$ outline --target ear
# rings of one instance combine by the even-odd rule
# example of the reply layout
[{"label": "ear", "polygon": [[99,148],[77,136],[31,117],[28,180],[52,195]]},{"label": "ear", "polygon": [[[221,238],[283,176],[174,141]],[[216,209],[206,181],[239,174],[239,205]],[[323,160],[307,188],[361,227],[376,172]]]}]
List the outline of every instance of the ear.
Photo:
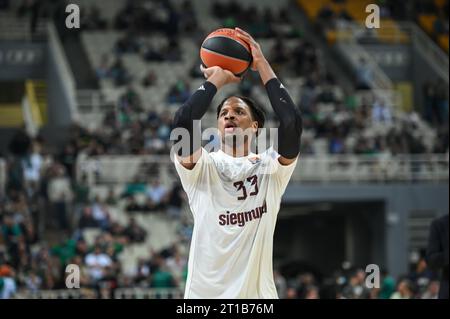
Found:
[{"label": "ear", "polygon": [[256,134],[258,129],[258,123],[257,121],[253,121],[252,124],[252,128],[254,133]]}]

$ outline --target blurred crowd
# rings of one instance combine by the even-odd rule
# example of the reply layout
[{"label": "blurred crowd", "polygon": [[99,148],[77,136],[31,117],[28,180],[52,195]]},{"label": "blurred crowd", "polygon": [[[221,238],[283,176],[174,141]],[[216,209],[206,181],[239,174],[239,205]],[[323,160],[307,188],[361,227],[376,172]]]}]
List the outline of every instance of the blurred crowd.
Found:
[{"label": "blurred crowd", "polygon": [[[111,189],[103,199],[95,195],[84,177],[79,181],[75,179],[76,159],[80,152],[89,151],[89,137],[76,134],[60,154],[51,152],[41,138],[32,139],[22,132],[18,132],[11,142],[10,153],[6,156],[8,177],[5,194],[0,194],[0,299],[20,296],[20,292],[25,289],[29,293],[41,290],[65,289],[66,266],[70,264],[79,265],[81,272],[80,284],[85,288],[91,289],[96,297],[112,297],[114,289],[128,287],[167,288],[184,286],[186,258],[176,246],[149,252],[150,258],[140,262],[138,269],[129,274],[125,274],[119,257],[124,248],[134,244],[146,243],[151,234],[137,222],[135,214],[160,213],[162,218],[179,220],[178,243],[185,244],[190,238],[193,226],[180,215],[185,198],[180,185],[162,185],[156,178],[149,184],[143,182],[129,183],[118,193]],[[121,201],[125,207],[124,212],[127,216],[127,224],[119,223],[109,211],[118,208]],[[133,205],[137,193],[144,197],[144,206]],[[95,237],[90,239],[85,236],[88,230],[96,230]]]},{"label": "blurred crowd", "polygon": [[[313,154],[324,153],[313,145],[315,140],[324,139],[327,145],[325,152],[331,154],[359,154],[380,155],[448,153],[448,93],[443,83],[427,83],[424,87],[423,111],[398,112],[394,106],[389,104],[389,99],[370,94],[370,83],[373,77],[366,61],[360,61],[354,89],[350,91],[344,91],[324,65],[323,58],[313,43],[305,39],[301,31],[294,28],[293,19],[287,7],[273,10],[266,10],[251,6],[244,6],[235,1],[224,3],[217,1],[211,5],[211,15],[227,27],[239,26],[247,29],[259,39],[273,39],[273,44],[266,54],[274,69],[281,79],[302,78],[302,84],[295,91],[299,94],[291,96],[304,114],[305,132],[302,145],[302,154]],[[151,70],[141,79],[134,79],[122,62],[123,55],[130,53],[139,54],[144,61],[179,61],[184,59],[177,37],[191,37],[195,42],[202,33],[198,23],[192,21],[192,28],[176,27],[172,30],[166,30],[162,21],[152,28],[167,37],[166,46],[158,47],[141,39],[138,27],[133,27],[139,20],[137,10],[132,10],[133,5],[128,4],[127,14],[136,17],[120,27],[127,31],[118,39],[113,51],[105,53],[97,70],[98,79],[111,78],[118,87],[128,86],[126,95],[118,101],[119,111],[112,112],[106,116],[104,125],[99,135],[112,134],[115,126],[133,113],[136,118],[152,120],[161,116],[162,121],[157,120],[152,123],[162,123],[162,128],[149,129],[141,119],[138,124],[129,122],[131,134],[127,134],[133,141],[129,146],[140,145],[140,150],[147,154],[149,143],[160,152],[167,151],[167,133],[173,108],[168,108],[166,113],[157,115],[152,111],[153,106],[142,100],[134,86],[158,87],[158,74]],[[203,77],[196,63],[189,73],[171,85],[165,100],[167,105],[184,103],[193,91],[189,79]],[[239,93],[253,98],[265,107],[270,117],[276,121],[270,106],[256,92],[255,88],[261,85],[258,75],[249,71],[238,86]],[[155,1],[166,17],[183,20],[176,8]],[[387,2],[382,4],[386,15],[399,12],[394,4]],[[190,2],[186,1],[181,6],[195,12]],[[118,150],[115,145],[113,153],[128,153],[130,148]],[[434,136],[430,137],[427,125],[435,129]],[[296,41],[294,46],[287,45],[288,41]],[[192,19],[196,22],[196,15],[192,13]],[[144,131],[150,132],[140,137]],[[137,8],[145,10],[136,3]],[[147,136],[151,142],[145,142]],[[110,61],[111,53],[114,59]],[[136,147],[131,153],[136,153]]]},{"label": "blurred crowd", "polygon": [[[68,141],[61,150],[52,150],[42,138],[31,139],[20,131],[12,140],[10,153],[6,154],[8,178],[6,194],[0,194],[0,299],[14,297],[23,289],[34,292],[41,290],[64,288],[67,264],[79,264],[81,271],[81,286],[92,289],[95,297],[114,297],[114,289],[130,287],[161,288],[183,288],[186,277],[186,251],[181,247],[190,241],[193,225],[180,215],[186,199],[180,185],[164,185],[157,179],[150,181],[135,180],[118,193],[111,189],[106,199],[93,195],[86,177],[76,178],[76,160],[80,156],[132,154],[137,155],[168,154],[171,144],[169,138],[172,128],[170,108],[160,113],[153,111],[132,85],[156,86],[158,75],[151,71],[141,79],[135,79],[123,63],[123,55],[138,54],[146,61],[181,61],[183,57],[178,38],[190,35],[197,42],[205,33],[200,29],[196,14],[189,0],[176,7],[169,1],[128,1],[112,22],[105,20],[95,5],[84,9],[82,24],[85,30],[113,29],[123,31],[112,52],[107,53],[95,70],[99,79],[111,78],[117,87],[127,87],[117,101],[117,107],[107,113],[100,127],[91,131],[79,125],[72,126]],[[423,117],[414,112],[400,116],[384,100],[377,98],[357,99],[358,92],[363,91],[367,75],[362,71],[361,79],[352,92],[343,92],[330,73],[324,69],[321,55],[313,44],[305,39],[301,31],[295,28],[288,7],[275,12],[254,7],[245,7],[236,1],[222,2],[214,1],[211,14],[226,27],[241,26],[258,38],[272,38],[275,44],[267,54],[277,73],[284,79],[295,76],[304,79],[297,96],[293,96],[304,116],[303,154],[315,154],[314,140],[325,139],[329,154],[407,154],[448,153],[448,93],[441,84],[431,83],[424,87],[425,96]],[[435,275],[428,270],[424,260],[419,259],[410,274],[395,279],[384,271],[380,288],[368,289],[365,284],[366,276],[364,270],[346,265],[330,277],[322,278],[312,273],[288,274],[280,269],[274,273],[280,297],[309,299],[322,298],[436,298],[439,285]],[[136,221],[137,212],[146,214],[161,213],[166,217],[179,220],[178,235],[180,244],[150,253],[151,258],[140,260],[132,274],[125,274],[120,256],[124,249],[135,243],[143,243],[153,236]],[[168,104],[181,104],[193,93],[188,80],[180,79],[173,83],[166,98]],[[261,83],[256,74],[249,73],[239,85],[240,93],[258,99],[254,88]],[[158,47],[140,41],[139,33],[157,31],[167,38],[166,46]],[[111,215],[111,209],[122,203],[128,218],[127,226],[121,224]],[[424,119],[437,130],[437,136],[429,143],[422,134]],[[90,244],[85,236],[87,229],[97,229],[99,233]],[[330,13],[325,6],[319,15],[324,24],[329,23]],[[189,79],[202,76],[195,64]],[[287,47],[285,39],[296,39],[296,46]],[[398,10],[386,4],[386,15]],[[114,59],[109,61],[109,53],[113,53]],[[56,234],[56,238],[49,238],[48,234]],[[344,11],[341,18],[348,18]]]},{"label": "blurred crowd", "polygon": [[310,272],[301,272],[293,276],[287,277],[283,276],[279,270],[274,273],[275,281],[280,298],[293,299],[437,299],[439,291],[439,281],[436,273],[432,272],[428,267],[424,258],[420,258],[411,265],[411,270],[409,273],[396,278],[392,276],[385,270],[381,269],[380,277],[377,279],[371,275],[373,270],[366,272],[364,268],[360,268],[353,266],[348,262],[343,262],[341,267],[335,271],[332,276],[323,277],[317,274]]},{"label": "blurred crowd", "polygon": [[138,154],[142,155],[147,154],[168,154],[170,149],[170,133],[172,129],[172,115],[169,110],[159,113],[152,111],[144,111],[140,97],[133,88],[128,88],[119,98],[117,102],[117,108],[106,113],[102,124],[96,130],[88,130],[79,125],[74,125],[71,130],[69,143],[65,148],[64,153],[73,154],[74,152],[89,156],[97,155]]}]

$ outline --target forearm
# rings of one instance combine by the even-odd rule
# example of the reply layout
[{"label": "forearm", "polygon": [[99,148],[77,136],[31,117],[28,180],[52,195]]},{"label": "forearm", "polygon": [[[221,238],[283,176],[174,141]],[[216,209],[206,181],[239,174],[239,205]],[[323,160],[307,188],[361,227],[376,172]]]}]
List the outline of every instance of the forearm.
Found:
[{"label": "forearm", "polygon": [[[301,113],[295,105],[289,94],[281,83],[276,77],[271,77],[265,84],[266,90],[273,109],[278,118],[279,118],[280,124],[278,128],[278,153],[282,156],[289,159],[295,158],[300,153],[301,136],[303,127],[302,126],[302,118]],[[269,76],[269,72],[265,73],[263,81]]]},{"label": "forearm", "polygon": [[199,145],[193,145],[198,143],[194,143],[193,138],[200,129],[200,127],[194,127],[194,120],[200,120],[204,115],[217,91],[217,87],[208,79],[197,91],[193,93],[189,99],[179,108],[175,114],[173,122],[174,127],[185,128],[189,132],[190,138],[190,154],[193,154],[199,147]]},{"label": "forearm", "polygon": [[276,74],[274,72],[272,68],[266,59],[262,59],[256,66],[257,70],[258,70],[259,74],[264,86],[266,85],[268,81],[274,78],[276,78]]}]

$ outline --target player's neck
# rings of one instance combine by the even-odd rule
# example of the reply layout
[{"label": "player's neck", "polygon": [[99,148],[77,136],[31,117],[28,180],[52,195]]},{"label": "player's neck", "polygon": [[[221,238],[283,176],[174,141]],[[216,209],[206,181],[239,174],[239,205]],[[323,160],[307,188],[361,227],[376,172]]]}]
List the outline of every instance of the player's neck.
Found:
[{"label": "player's neck", "polygon": [[233,157],[244,157],[249,155],[249,149],[247,143],[243,144],[245,145],[239,146],[234,145],[232,146],[225,144],[227,143],[222,143],[221,148],[222,151],[226,154]]}]

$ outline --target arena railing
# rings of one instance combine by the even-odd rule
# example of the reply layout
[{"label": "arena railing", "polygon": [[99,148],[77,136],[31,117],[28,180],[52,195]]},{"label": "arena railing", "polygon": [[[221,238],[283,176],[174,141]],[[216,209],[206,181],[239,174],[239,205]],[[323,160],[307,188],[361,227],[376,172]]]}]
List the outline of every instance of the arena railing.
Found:
[{"label": "arena railing", "polygon": [[46,35],[46,18],[40,18],[35,30],[34,35],[31,31],[30,18],[17,18],[17,17],[14,11],[0,12],[0,40],[7,41],[29,41],[39,39],[45,39]]},{"label": "arena railing", "polygon": [[363,41],[366,43],[381,43],[400,44],[411,43],[428,63],[432,66],[433,69],[448,85],[449,81],[449,75],[448,71],[449,65],[449,57],[418,25],[412,22],[396,22],[395,25],[381,25],[379,30],[370,30],[363,27],[360,24],[352,22],[340,22],[337,26],[338,30],[337,35],[337,41],[344,43]]},{"label": "arena railing", "polygon": [[[183,291],[179,288],[136,288],[119,288],[114,290],[112,296],[107,296],[115,299],[183,299]],[[83,288],[81,289],[70,289],[48,290],[40,290],[36,291],[22,290],[18,292],[15,296],[16,299],[94,299],[101,298],[94,289]]]},{"label": "arena railing", "polygon": [[[355,72],[362,67],[368,68],[372,75],[369,83],[372,92],[377,99],[385,101],[387,106],[396,107],[399,105],[399,97],[390,78],[386,74],[373,59],[369,52],[357,42],[363,33],[364,37],[366,34],[360,26],[356,24],[348,22],[340,22],[338,25],[336,48],[347,60]],[[364,65],[360,64],[363,59]]]},{"label": "arena railing", "polygon": [[404,22],[399,24],[404,28],[409,31],[413,40],[413,44],[420,53],[425,60],[431,65],[436,73],[445,81],[448,86],[449,82],[449,56],[430,38],[426,34],[420,27],[413,23]]},{"label": "arena railing", "polygon": [[108,111],[117,110],[117,106],[118,94],[109,89],[99,90],[80,89],[76,91],[76,100],[79,119],[79,124],[88,129],[94,129],[102,125],[104,118]]},{"label": "arena railing", "polygon": [[49,46],[49,50],[56,66],[57,72],[62,80],[62,86],[65,98],[65,102],[68,103],[68,108],[71,114],[71,119],[74,121],[79,122],[79,114],[76,102],[76,83],[73,74],[71,70],[64,51],[63,46],[60,40],[55,26],[53,22],[49,22],[47,25],[47,30]]},{"label": "arena railing", "polygon": [[[411,154],[391,156],[387,155],[333,155],[301,156],[290,182],[307,183],[330,183],[337,182],[360,183],[417,182],[432,182],[449,181],[449,159],[448,154],[411,155]],[[77,178],[80,179],[85,174],[90,185],[110,185],[131,183],[137,181],[148,182],[157,177],[161,182],[169,184],[177,180],[178,178],[173,164],[168,156],[96,156],[77,160]]]},{"label": "arena railing", "polygon": [[165,289],[145,288],[122,288],[114,290],[114,299],[182,299],[184,294],[182,290],[178,288]]}]

